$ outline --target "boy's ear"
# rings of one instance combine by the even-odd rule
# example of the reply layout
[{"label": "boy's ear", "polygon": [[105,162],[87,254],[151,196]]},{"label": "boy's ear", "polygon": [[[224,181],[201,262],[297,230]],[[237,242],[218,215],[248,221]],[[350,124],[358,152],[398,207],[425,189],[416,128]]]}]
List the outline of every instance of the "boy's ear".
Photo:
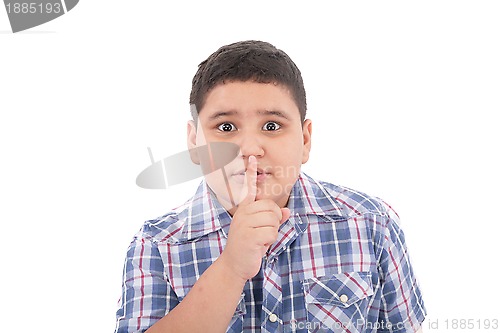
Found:
[{"label": "boy's ear", "polygon": [[196,142],[196,136],[197,130],[194,121],[190,120],[187,124],[187,143],[190,156],[192,162],[198,165],[200,164],[200,159],[198,153]]},{"label": "boy's ear", "polygon": [[306,119],[303,124],[302,133],[303,131],[303,149],[302,164],[306,163],[308,161],[311,148],[311,142],[312,126],[312,122],[310,119]]}]

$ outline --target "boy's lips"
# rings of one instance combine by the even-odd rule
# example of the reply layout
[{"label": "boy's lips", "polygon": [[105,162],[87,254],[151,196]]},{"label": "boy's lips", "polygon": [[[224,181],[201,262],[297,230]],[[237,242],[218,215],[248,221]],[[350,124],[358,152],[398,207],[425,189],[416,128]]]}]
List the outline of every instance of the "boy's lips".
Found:
[{"label": "boy's lips", "polygon": [[[242,169],[240,170],[232,173],[232,174],[231,178],[237,183],[244,184],[246,175],[246,169]],[[262,182],[269,176],[272,174],[268,171],[258,167],[257,172],[257,183]]]}]

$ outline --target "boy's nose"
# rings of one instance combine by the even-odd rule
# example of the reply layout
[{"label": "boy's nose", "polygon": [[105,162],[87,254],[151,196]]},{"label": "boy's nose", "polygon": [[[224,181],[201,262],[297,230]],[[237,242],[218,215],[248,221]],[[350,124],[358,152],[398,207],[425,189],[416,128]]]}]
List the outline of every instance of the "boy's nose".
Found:
[{"label": "boy's nose", "polygon": [[240,139],[239,145],[241,150],[241,154],[243,158],[247,158],[252,155],[256,156],[257,157],[262,157],[264,154],[264,150],[262,144],[255,135],[249,134]]}]

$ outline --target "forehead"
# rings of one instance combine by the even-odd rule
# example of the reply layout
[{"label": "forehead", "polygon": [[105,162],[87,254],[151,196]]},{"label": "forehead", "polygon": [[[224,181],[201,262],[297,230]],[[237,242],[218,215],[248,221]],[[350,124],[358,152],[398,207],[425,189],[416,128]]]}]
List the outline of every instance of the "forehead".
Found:
[{"label": "forehead", "polygon": [[235,115],[243,117],[252,116],[262,116],[271,115],[280,116],[291,119],[300,119],[300,113],[296,103],[287,87],[279,84],[269,83],[245,82],[237,81],[220,84],[216,86],[208,92],[205,102],[200,112],[200,117],[207,119],[212,119],[217,115],[228,116]]}]

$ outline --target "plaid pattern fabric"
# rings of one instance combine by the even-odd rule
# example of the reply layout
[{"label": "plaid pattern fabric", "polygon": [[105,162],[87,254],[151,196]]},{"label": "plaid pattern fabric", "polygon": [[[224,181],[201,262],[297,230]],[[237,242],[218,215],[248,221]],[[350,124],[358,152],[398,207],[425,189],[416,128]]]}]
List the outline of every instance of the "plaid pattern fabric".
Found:
[{"label": "plaid pattern fabric", "polygon": [[[350,189],[316,181],[302,173],[293,188],[288,205],[293,215],[280,227],[278,238],[263,261],[259,274],[247,282],[227,332],[415,332],[426,315],[420,290],[410,264],[404,237],[395,212],[381,200]],[[117,313],[116,332],[143,332],[176,306],[186,295],[201,275],[218,257],[224,249],[231,220],[230,216],[218,202],[206,184],[202,182],[194,197],[184,205],[158,219],[147,221],[135,236],[128,249],[123,276],[123,292]]]}]

